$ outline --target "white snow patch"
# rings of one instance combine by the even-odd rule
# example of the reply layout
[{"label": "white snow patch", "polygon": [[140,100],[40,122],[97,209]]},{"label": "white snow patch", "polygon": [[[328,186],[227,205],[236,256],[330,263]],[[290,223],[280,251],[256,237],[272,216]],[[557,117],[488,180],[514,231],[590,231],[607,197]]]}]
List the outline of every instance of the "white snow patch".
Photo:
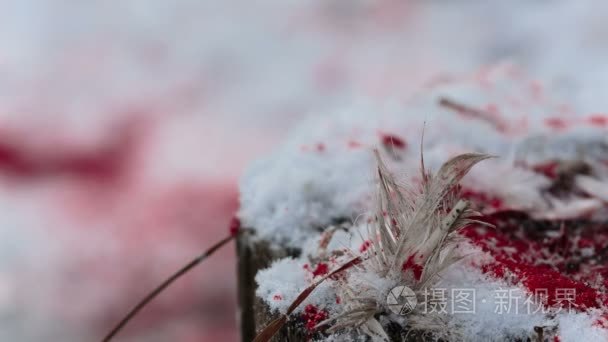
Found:
[{"label": "white snow patch", "polygon": [[557,320],[559,324],[559,335],[560,341],[565,342],[592,341],[608,341],[608,330],[599,326],[598,322],[600,318],[600,312],[596,311],[590,311],[586,313],[578,313],[562,314],[557,317]]}]

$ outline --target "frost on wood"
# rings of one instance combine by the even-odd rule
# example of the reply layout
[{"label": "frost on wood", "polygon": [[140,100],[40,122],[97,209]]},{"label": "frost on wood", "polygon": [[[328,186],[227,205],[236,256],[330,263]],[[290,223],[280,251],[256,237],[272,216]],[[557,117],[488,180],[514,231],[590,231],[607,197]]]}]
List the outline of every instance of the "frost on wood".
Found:
[{"label": "frost on wood", "polygon": [[[406,334],[410,337],[430,336],[452,340],[556,339],[571,341],[575,327],[580,327],[584,338],[608,337],[604,308],[607,301],[603,262],[608,245],[606,210],[608,143],[605,137],[606,127],[592,115],[559,112],[556,102],[530,94],[529,80],[513,71],[513,66],[500,66],[482,75],[434,86],[404,106],[375,107],[364,103],[340,110],[332,116],[310,120],[294,133],[291,139],[273,155],[253,166],[243,180],[240,216],[244,226],[254,228],[253,242],[262,240],[278,249],[288,247],[296,251],[291,258],[277,261],[256,275],[257,296],[271,312],[283,313],[301,291],[352,257],[361,257],[364,262],[322,284],[290,316],[291,322],[316,339],[342,340],[365,335],[381,340]],[[457,299],[453,289],[473,289],[476,295],[476,313],[424,313],[427,289],[444,288],[446,301]],[[386,294],[397,285],[405,285],[417,292],[418,308],[406,316],[397,316],[386,309]],[[506,312],[497,313],[497,297],[505,293],[518,299]],[[576,294],[565,311],[563,289],[574,289]],[[544,297],[534,297],[541,290],[551,291]],[[498,156],[474,166],[488,155]],[[420,140],[425,158],[421,161]]]}]

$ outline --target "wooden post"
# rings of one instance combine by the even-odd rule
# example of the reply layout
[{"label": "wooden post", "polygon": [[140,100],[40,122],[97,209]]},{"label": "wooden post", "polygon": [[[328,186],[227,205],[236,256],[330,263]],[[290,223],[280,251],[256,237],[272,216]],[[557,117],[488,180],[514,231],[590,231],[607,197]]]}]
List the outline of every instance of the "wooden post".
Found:
[{"label": "wooden post", "polygon": [[[255,292],[257,288],[255,277],[258,271],[269,267],[272,262],[278,259],[290,256],[295,258],[301,253],[297,249],[272,246],[267,241],[255,241],[253,234],[256,233],[252,230],[247,230],[238,237],[236,246],[237,250],[238,295],[239,313],[239,326],[241,333],[241,342],[251,342],[255,337],[257,332],[277,316],[270,311],[268,306],[260,299],[256,297]],[[306,335],[302,328],[298,328],[292,324],[287,324],[276,337],[275,340],[280,341],[292,341],[297,342],[306,340]]]}]

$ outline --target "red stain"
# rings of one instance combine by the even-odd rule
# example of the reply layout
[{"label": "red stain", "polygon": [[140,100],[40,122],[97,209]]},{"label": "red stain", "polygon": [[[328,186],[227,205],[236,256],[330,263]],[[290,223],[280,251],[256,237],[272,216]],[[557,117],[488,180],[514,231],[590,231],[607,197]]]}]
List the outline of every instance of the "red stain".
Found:
[{"label": "red stain", "polygon": [[382,142],[383,145],[387,148],[391,148],[404,149],[407,147],[407,143],[401,138],[395,135],[387,134],[383,134],[381,138]]},{"label": "red stain", "polygon": [[604,313],[595,321],[593,325],[599,327],[599,328],[608,329],[608,314]]},{"label": "red stain", "polygon": [[542,174],[551,179],[556,179],[558,175],[557,172],[559,164],[556,162],[546,162],[548,163],[539,164],[532,167],[532,170],[537,173]]},{"label": "red stain", "polygon": [[322,276],[328,273],[329,269],[327,264],[325,263],[319,263],[313,272],[313,276]]},{"label": "red stain", "polygon": [[373,243],[369,240],[367,240],[363,242],[363,243],[360,247],[360,252],[363,253],[367,251],[372,244]]},{"label": "red stain", "polygon": [[[558,297],[558,289],[573,289],[576,295],[573,299],[573,309],[599,308],[608,298],[589,284],[597,283],[597,275],[605,276],[608,272],[608,265],[598,264],[602,257],[586,258],[581,255],[579,244],[582,239],[584,245],[592,243],[596,251],[608,248],[608,233],[604,227],[591,224],[585,224],[574,229],[574,225],[582,223],[568,222],[562,224],[573,226],[568,230],[560,223],[540,222],[531,220],[527,215],[519,212],[499,212],[483,219],[495,225],[495,229],[477,226],[467,227],[461,233],[493,257],[494,261],[481,265],[481,270],[495,277],[522,284],[532,293],[538,290],[547,291],[548,298],[546,303],[547,307],[557,307],[566,305]],[[545,235],[544,230],[552,232]],[[599,284],[600,288],[606,284]]]},{"label": "red stain", "polygon": [[239,219],[236,216],[232,218],[232,219],[229,226],[229,231],[231,236],[236,236],[239,232],[241,227],[241,223]]},{"label": "red stain", "polygon": [[565,120],[558,118],[548,118],[544,121],[546,125],[555,130],[562,130],[566,129],[568,125],[567,124]]},{"label": "red stain", "polygon": [[599,115],[594,115],[589,118],[589,122],[593,125],[595,126],[604,127],[608,126],[608,117],[605,115],[597,114]]},{"label": "red stain", "polygon": [[19,138],[0,138],[0,171],[6,175],[19,178],[39,178],[65,176],[69,176],[81,179],[104,181],[115,180],[123,174],[132,155],[137,135],[135,129],[139,127],[135,121],[119,128],[112,140],[105,142],[90,150],[84,150],[76,147],[51,149],[45,149],[35,148],[26,142],[25,137]]},{"label": "red stain", "polygon": [[486,194],[467,189],[462,191],[461,196],[463,198],[469,200],[473,202],[477,205],[482,208],[489,207],[495,210],[502,209],[504,208],[504,202],[499,198],[490,196]]},{"label": "red stain", "polygon": [[273,300],[278,301],[283,300],[283,297],[279,294],[277,294],[273,296]]},{"label": "red stain", "polygon": [[406,261],[402,266],[402,271],[407,272],[408,270],[412,271],[415,278],[418,282],[421,279],[423,268],[422,266],[415,263],[414,260],[416,256],[417,253],[413,253],[415,254],[410,255]]},{"label": "red stain", "polygon": [[315,305],[310,304],[305,307],[304,313],[302,314],[302,318],[305,323],[305,327],[310,333],[314,332],[317,325],[325,320],[329,317],[327,310],[321,310]]},{"label": "red stain", "polygon": [[315,147],[318,152],[323,152],[327,149],[326,148],[325,144],[321,143],[317,143]]}]

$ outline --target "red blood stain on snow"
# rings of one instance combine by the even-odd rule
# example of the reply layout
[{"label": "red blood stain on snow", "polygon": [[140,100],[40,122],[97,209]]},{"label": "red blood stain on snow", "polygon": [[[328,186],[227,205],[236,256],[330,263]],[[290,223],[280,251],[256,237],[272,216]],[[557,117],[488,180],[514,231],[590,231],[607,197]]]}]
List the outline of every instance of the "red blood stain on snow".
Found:
[{"label": "red blood stain on snow", "polygon": [[314,151],[321,153],[325,151],[326,149],[326,145],[323,143],[319,143],[315,144],[313,146],[303,145],[300,146],[300,150],[303,152],[307,152]]},{"label": "red blood stain on snow", "polygon": [[589,121],[592,125],[600,127],[604,127],[608,126],[608,118],[606,115],[602,115],[598,114],[599,115],[594,115],[588,118]]},{"label": "red blood stain on snow", "polygon": [[559,118],[548,118],[544,120],[545,124],[552,129],[557,130],[563,130],[567,128],[568,126],[567,122],[563,119]]},{"label": "red blood stain on snow", "polygon": [[329,269],[327,264],[325,263],[319,263],[313,271],[313,276],[322,276],[328,273]]},{"label": "red blood stain on snow", "polygon": [[273,300],[278,301],[284,300],[283,299],[283,297],[279,294],[277,294],[273,296]]},{"label": "red blood stain on snow", "polygon": [[[107,254],[100,253],[81,256],[72,273],[81,278],[104,284],[104,291],[108,292],[106,306],[100,313],[112,312],[111,317],[101,317],[100,327],[106,329],[118,320],[125,309],[125,304],[141,297],[146,290],[152,288],[186,262],[226,234],[226,227],[237,228],[233,215],[237,206],[237,196],[236,185],[186,183],[173,186],[156,194],[142,193],[129,198],[138,205],[132,209],[123,198],[117,205],[123,210],[114,210],[96,218],[94,225],[107,227],[113,235],[111,259]],[[161,323],[189,317],[202,320],[211,315],[219,322],[228,322],[222,329],[234,329],[232,317],[235,304],[230,291],[219,291],[216,285],[233,276],[228,266],[234,262],[233,250],[225,248],[205,263],[204,271],[198,270],[177,282],[164,293],[162,297],[141,313],[130,330],[143,332]],[[89,227],[92,223],[88,221],[77,225]],[[60,288],[62,292],[70,292],[69,286]],[[210,290],[201,292],[201,288]]]},{"label": "red blood stain on snow", "polygon": [[[608,250],[608,230],[599,224],[577,222],[553,223],[549,221],[535,221],[518,212],[499,212],[484,219],[495,225],[496,229],[477,226],[467,227],[461,233],[492,256],[494,261],[480,265],[483,271],[495,277],[522,284],[532,293],[537,290],[548,291],[547,305],[551,307],[565,306],[559,297],[558,289],[573,289],[576,295],[573,299],[574,309],[596,308],[607,301],[606,296],[589,284],[598,284],[598,275],[605,277],[608,273],[608,266],[600,261],[605,257],[596,253]],[[581,255],[580,244],[587,246],[592,243],[596,254],[592,256]],[[606,286],[605,281],[598,286]]]},{"label": "red blood stain on snow", "polygon": [[365,240],[361,246],[360,245],[359,251],[362,253],[366,252],[368,249],[372,244],[373,243],[369,240]]},{"label": "red blood stain on snow", "polygon": [[558,175],[558,171],[559,163],[557,162],[548,162],[542,164],[534,165],[531,169],[535,172],[543,175],[551,179],[556,179]]},{"label": "red blood stain on snow", "polygon": [[382,134],[381,139],[383,145],[387,148],[392,149],[390,148],[404,149],[407,147],[407,143],[401,138],[395,135],[389,134]]},{"label": "red blood stain on snow", "polygon": [[101,181],[108,181],[117,179],[126,171],[127,165],[134,150],[135,144],[139,137],[139,122],[129,122],[118,129],[113,138],[90,149],[78,148],[74,146],[61,146],[51,149],[46,146],[42,148],[33,147],[26,136],[5,135],[0,138],[0,173],[21,179],[44,178],[60,176],[67,176],[77,179],[83,179]]},{"label": "red blood stain on snow", "polygon": [[415,254],[410,255],[407,260],[403,263],[402,268],[402,272],[406,272],[409,270],[411,270],[416,280],[419,281],[421,278],[423,267],[420,265],[416,264],[414,260],[416,256],[417,253],[413,253]]},{"label": "red blood stain on snow", "polygon": [[325,320],[329,317],[327,310],[321,310],[315,305],[310,304],[305,307],[304,313],[302,314],[302,318],[305,323],[306,329],[311,333],[315,331],[315,327],[320,323]]}]

